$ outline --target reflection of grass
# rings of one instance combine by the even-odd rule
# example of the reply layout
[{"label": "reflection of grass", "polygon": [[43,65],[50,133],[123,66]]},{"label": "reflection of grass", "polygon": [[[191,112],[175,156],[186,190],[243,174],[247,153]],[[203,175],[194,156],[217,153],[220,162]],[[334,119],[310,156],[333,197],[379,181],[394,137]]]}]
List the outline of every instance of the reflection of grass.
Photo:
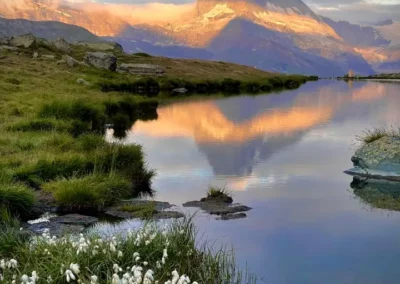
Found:
[{"label": "reflection of grass", "polygon": [[397,128],[399,129],[380,127],[382,128],[377,128],[363,131],[360,135],[356,136],[356,140],[364,145],[369,144],[384,137],[400,137],[400,128]]}]

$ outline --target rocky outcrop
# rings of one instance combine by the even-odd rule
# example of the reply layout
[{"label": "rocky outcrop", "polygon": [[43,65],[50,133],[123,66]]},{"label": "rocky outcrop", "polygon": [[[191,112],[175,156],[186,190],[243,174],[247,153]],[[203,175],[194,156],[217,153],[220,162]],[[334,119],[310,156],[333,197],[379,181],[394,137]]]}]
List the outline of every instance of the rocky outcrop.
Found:
[{"label": "rocky outcrop", "polygon": [[9,45],[9,43],[10,39],[6,37],[0,37],[0,45]]},{"label": "rocky outcrop", "polygon": [[140,75],[160,75],[164,73],[165,73],[165,71],[163,67],[159,65],[149,64],[134,64],[122,63],[118,68],[117,70],[118,72],[135,74]]},{"label": "rocky outcrop", "polygon": [[400,181],[400,137],[384,137],[371,143],[365,145],[358,149],[355,154],[351,159],[355,167],[345,172],[352,175],[358,175],[364,177],[378,179],[383,179],[395,181]]},{"label": "rocky outcrop", "polygon": [[221,216],[216,219],[218,220],[230,220],[244,218],[248,216],[243,213],[252,209],[252,208],[243,205],[237,204],[232,205],[233,200],[230,196],[226,195],[221,195],[216,197],[208,196],[203,198],[199,201],[193,201],[187,202],[182,205],[185,207],[197,207],[208,213],[212,215],[216,215]]},{"label": "rocky outcrop", "polygon": [[10,45],[12,46],[19,47],[32,48],[36,46],[36,38],[31,34],[24,34],[26,35],[15,36],[17,37],[12,37],[9,42]]},{"label": "rocky outcrop", "polygon": [[112,71],[115,71],[117,67],[117,59],[113,54],[100,52],[87,52],[84,58],[84,62],[88,64],[97,68],[104,69]]},{"label": "rocky outcrop", "polygon": [[1,46],[0,47],[0,51],[2,50],[17,51],[19,50],[18,47],[3,45]]},{"label": "rocky outcrop", "polygon": [[71,47],[69,43],[63,38],[58,38],[58,39],[52,42],[54,46],[55,47],[59,50],[65,52],[65,53],[69,53],[71,51]]}]

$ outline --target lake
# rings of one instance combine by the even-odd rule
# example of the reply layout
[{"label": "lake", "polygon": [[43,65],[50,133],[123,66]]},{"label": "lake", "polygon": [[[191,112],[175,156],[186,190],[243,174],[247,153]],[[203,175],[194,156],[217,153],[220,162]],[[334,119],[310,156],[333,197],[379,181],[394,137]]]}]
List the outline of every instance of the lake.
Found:
[{"label": "lake", "polygon": [[214,242],[217,247],[222,244],[235,249],[238,262],[242,267],[248,266],[251,271],[268,283],[400,283],[400,212],[376,209],[355,194],[351,186],[352,178],[342,173],[353,166],[350,160],[355,148],[355,136],[366,129],[381,126],[400,125],[400,84],[372,82],[350,82],[323,80],[308,83],[299,89],[264,95],[206,99],[173,104],[160,108],[158,120],[147,122],[137,122],[122,142],[143,144],[149,166],[158,172],[153,184],[156,191],[156,200],[167,201],[177,205],[204,197],[210,185],[225,186],[233,192],[234,201],[253,207],[244,220],[218,221],[206,214],[199,214],[196,220],[200,237]]}]

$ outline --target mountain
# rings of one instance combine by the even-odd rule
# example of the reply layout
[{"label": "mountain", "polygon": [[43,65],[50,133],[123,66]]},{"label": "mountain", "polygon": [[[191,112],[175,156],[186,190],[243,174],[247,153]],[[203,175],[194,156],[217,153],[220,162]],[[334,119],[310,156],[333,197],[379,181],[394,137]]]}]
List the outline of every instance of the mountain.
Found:
[{"label": "mountain", "polygon": [[62,37],[66,40],[70,42],[85,41],[95,42],[96,41],[101,41],[101,39],[83,28],[78,26],[65,24],[58,22],[42,22],[37,22],[20,19],[15,20],[5,19],[0,17],[0,37],[7,37],[24,34],[31,33],[35,36],[40,38],[44,38],[52,40]]},{"label": "mountain", "polygon": [[198,0],[192,11],[187,11],[185,16],[174,21],[162,22],[149,20],[145,23],[135,24],[135,15],[128,16],[113,6],[96,4],[75,5],[71,4],[51,5],[45,0],[23,0],[26,5],[22,8],[2,7],[0,2],[0,14],[8,18],[23,18],[31,20],[49,20],[76,24],[85,28],[97,35],[120,42],[125,50],[133,52],[147,52],[155,55],[176,57],[209,59],[243,64],[266,70],[291,73],[314,74],[322,76],[343,75],[351,69],[358,73],[367,75],[375,72],[367,61],[355,50],[352,42],[348,42],[301,0]]}]

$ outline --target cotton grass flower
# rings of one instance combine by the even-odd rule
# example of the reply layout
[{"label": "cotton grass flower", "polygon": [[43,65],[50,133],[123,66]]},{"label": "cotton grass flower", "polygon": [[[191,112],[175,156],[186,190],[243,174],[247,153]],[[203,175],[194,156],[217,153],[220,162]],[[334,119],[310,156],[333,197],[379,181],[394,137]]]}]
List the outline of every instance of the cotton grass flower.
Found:
[{"label": "cotton grass flower", "polygon": [[70,270],[77,275],[80,273],[80,268],[79,270],[80,266],[77,264],[71,263],[70,266]]},{"label": "cotton grass flower", "polygon": [[72,271],[68,269],[65,272],[66,281],[69,283],[72,280],[76,280],[76,278]]},{"label": "cotton grass flower", "polygon": [[96,275],[92,275],[91,277],[91,281],[90,284],[98,284],[98,277]]}]

